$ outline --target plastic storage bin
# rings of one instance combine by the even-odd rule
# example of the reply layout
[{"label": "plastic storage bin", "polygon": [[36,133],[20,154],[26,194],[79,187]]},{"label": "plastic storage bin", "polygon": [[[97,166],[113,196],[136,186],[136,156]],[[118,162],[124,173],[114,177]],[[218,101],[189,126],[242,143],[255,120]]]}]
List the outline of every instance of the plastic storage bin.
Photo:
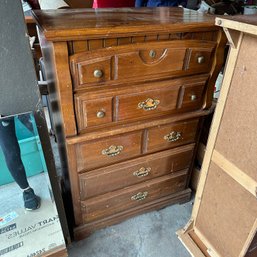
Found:
[{"label": "plastic storage bin", "polygon": [[[27,177],[35,175],[47,170],[42,149],[39,137],[36,132],[34,136],[22,123],[21,123],[17,117],[15,117],[15,125],[17,138],[20,146],[21,152],[21,157],[26,171]],[[2,150],[0,149],[0,186],[9,183],[14,182],[14,181],[6,165]],[[37,131],[34,122],[34,131]],[[32,119],[33,123],[34,121],[33,117]]]}]

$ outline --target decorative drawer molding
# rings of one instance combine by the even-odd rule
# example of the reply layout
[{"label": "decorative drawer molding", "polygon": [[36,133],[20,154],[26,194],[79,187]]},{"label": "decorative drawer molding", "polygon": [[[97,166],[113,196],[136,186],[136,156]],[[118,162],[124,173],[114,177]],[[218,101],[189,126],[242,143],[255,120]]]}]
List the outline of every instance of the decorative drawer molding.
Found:
[{"label": "decorative drawer molding", "polygon": [[203,104],[203,95],[208,77],[208,75],[199,75],[190,77],[151,83],[146,83],[128,87],[119,88],[108,90],[99,90],[96,92],[88,92],[75,94],[75,105],[77,121],[79,131],[83,131],[90,127],[97,126],[106,126],[106,124],[116,124],[120,122],[138,120],[150,119],[159,116],[173,114],[200,109]]},{"label": "decorative drawer molding", "polygon": [[79,174],[80,188],[80,194],[81,200],[83,200],[99,195],[110,192],[149,180],[188,168],[191,164],[194,147],[194,144],[190,144],[185,146],[141,157],[99,169]]},{"label": "decorative drawer molding", "polygon": [[[111,85],[110,83],[118,84],[127,83],[130,81],[147,81],[157,78],[168,78],[174,76],[183,76],[198,73],[202,73],[210,71],[211,67],[212,54],[215,47],[215,43],[211,42],[196,40],[185,41],[180,40],[178,41],[170,41],[143,43],[136,44],[125,46],[114,47],[75,54],[70,57],[71,72],[75,88],[82,88]],[[96,76],[98,70],[99,76]]]},{"label": "decorative drawer molding", "polygon": [[[150,153],[156,152],[195,142],[198,128],[199,119],[193,119],[191,120],[161,125],[144,129],[145,130],[138,130],[134,127],[134,132],[119,134],[95,140],[78,142],[74,145],[77,157],[75,161],[76,163],[76,172],[82,172],[104,167],[123,161]],[[178,131],[181,135],[179,139],[174,141],[170,141],[165,138],[167,134],[168,134],[174,131]]]}]

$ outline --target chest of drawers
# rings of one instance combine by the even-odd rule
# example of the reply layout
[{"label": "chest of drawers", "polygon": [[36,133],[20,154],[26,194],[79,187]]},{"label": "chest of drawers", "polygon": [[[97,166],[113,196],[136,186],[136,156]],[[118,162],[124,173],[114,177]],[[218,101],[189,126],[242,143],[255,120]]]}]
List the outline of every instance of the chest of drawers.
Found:
[{"label": "chest of drawers", "polygon": [[120,9],[37,11],[33,14],[38,24],[42,51],[44,56],[47,76],[58,142],[60,146],[64,143],[68,166],[68,178],[72,199],[75,222],[74,228],[75,238],[81,238],[99,228],[119,222],[131,216],[190,199],[191,191],[188,187],[195,148],[198,141],[202,118],[211,106],[213,89],[216,78],[223,61],[223,53],[225,39],[220,28],[214,26],[214,19],[190,10],[179,8],[135,9]]}]

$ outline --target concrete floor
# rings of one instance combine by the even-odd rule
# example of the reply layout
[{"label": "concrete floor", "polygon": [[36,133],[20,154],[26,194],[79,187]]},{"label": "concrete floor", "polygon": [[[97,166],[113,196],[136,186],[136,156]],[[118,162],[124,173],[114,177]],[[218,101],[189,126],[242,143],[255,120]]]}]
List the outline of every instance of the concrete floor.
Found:
[{"label": "concrete floor", "polygon": [[89,237],[81,241],[75,242],[68,248],[69,257],[190,257],[190,255],[176,236],[175,232],[186,224],[190,217],[192,209],[192,202],[181,205],[173,205],[159,211],[152,212],[135,217],[116,225],[97,231]]}]

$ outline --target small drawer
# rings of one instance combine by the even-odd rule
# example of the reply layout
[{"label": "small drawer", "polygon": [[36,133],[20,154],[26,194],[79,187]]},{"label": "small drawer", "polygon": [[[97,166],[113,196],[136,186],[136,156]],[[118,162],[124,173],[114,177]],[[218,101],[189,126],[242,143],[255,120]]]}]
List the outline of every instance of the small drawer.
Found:
[{"label": "small drawer", "polygon": [[110,80],[111,78],[111,57],[107,57],[103,58],[98,58],[91,60],[86,60],[77,64],[77,77],[74,79],[79,83],[77,84],[96,83],[105,82]]},{"label": "small drawer", "polygon": [[76,145],[77,163],[77,171],[79,172],[93,169],[105,166],[121,161],[129,159],[133,157],[139,156],[141,153],[142,132],[138,131],[132,133],[119,135],[98,140],[79,143]]},{"label": "small drawer", "polygon": [[193,120],[175,123],[170,124],[166,125],[162,125],[157,127],[151,128],[148,130],[147,145],[147,152],[149,153],[162,150],[172,148],[181,145],[194,142],[196,134],[198,127],[199,120],[197,120],[199,119]]},{"label": "small drawer", "polygon": [[190,165],[193,153],[194,144],[186,146],[143,157],[128,161],[118,164],[84,173],[79,175],[81,200],[83,200],[99,195],[119,189],[136,184],[181,170],[188,168]]},{"label": "small drawer", "polygon": [[112,104],[113,98],[111,97],[101,98],[99,99],[87,100],[84,95],[79,95],[75,97],[76,105],[75,103],[77,122],[79,130],[82,130],[88,127],[100,125],[105,124],[107,124],[113,121],[112,117],[113,113],[112,109],[113,103]]},{"label": "small drawer", "polygon": [[180,98],[178,104],[178,110],[180,109],[183,111],[191,111],[196,110],[201,108],[203,104],[203,98],[206,81],[200,81],[200,80],[193,83],[183,84],[181,88],[180,89]]},{"label": "small drawer", "polygon": [[198,72],[208,72],[211,68],[211,64],[212,58],[213,48],[201,49],[200,47],[195,49],[190,49],[190,57],[188,66],[188,70]]},{"label": "small drawer", "polygon": [[95,197],[89,199],[81,202],[81,205],[83,220],[85,223],[94,221],[98,219],[110,216],[117,213],[121,212],[130,208],[136,207],[176,192],[183,191],[181,190],[185,189],[187,178],[187,171],[179,172],[157,178],[129,187],[102,195]]}]

